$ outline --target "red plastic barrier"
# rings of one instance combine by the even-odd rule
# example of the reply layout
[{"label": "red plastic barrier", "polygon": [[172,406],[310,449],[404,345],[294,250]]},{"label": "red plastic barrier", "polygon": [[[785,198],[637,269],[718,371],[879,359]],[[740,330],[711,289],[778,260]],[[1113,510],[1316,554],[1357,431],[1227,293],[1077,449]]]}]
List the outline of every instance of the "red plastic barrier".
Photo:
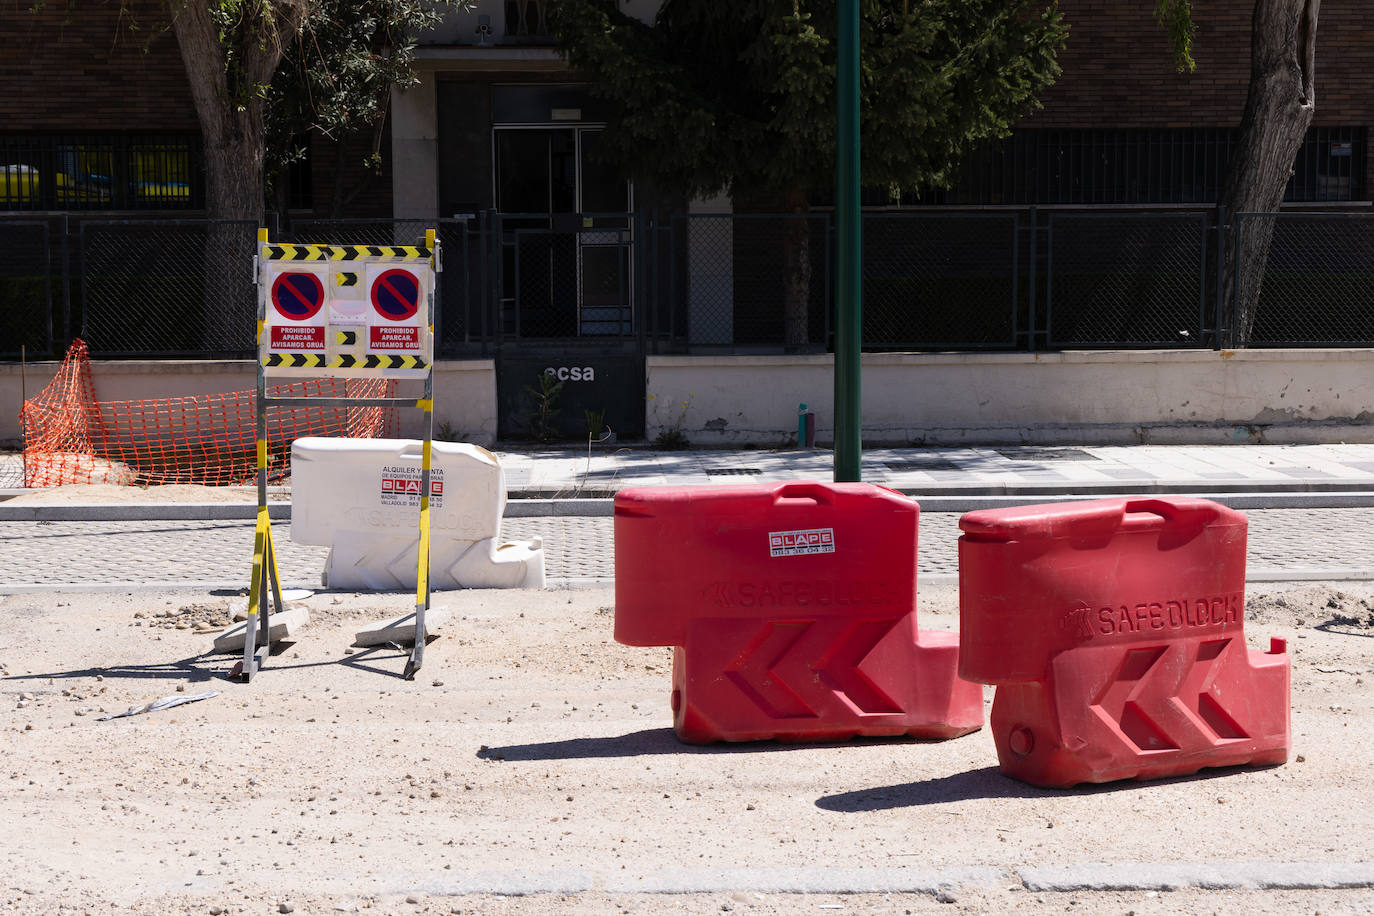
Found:
[{"label": "red plastic barrier", "polygon": [[1041,786],[1167,777],[1214,766],[1279,764],[1287,760],[1289,745],[1289,661],[1284,640],[1273,639],[1268,653],[1247,649],[1243,631],[1246,517],[1217,503],[1193,498],[1099,500],[970,512],[960,520],[961,676],[997,686],[990,722],[1002,770],[1010,776]]},{"label": "red plastic barrier", "polygon": [[954,737],[982,726],[982,687],[957,678],[958,638],[953,632],[917,632],[915,611],[918,504],[892,491],[866,484],[793,483],[720,487],[648,487],[622,490],[615,499],[615,639],[631,646],[675,646],[671,703],[677,735],[688,743],[766,739],[804,741],[907,734],[924,737]]}]

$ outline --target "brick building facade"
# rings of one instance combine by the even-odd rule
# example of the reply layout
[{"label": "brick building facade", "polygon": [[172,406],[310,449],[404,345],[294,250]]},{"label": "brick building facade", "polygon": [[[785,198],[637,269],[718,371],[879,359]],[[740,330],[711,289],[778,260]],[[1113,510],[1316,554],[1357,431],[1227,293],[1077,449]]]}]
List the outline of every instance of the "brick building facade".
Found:
[{"label": "brick building facade", "polygon": [[[960,187],[936,200],[949,203],[1208,203],[1225,160],[1228,133],[1239,122],[1249,79],[1250,0],[1197,4],[1196,73],[1176,73],[1166,31],[1153,20],[1152,4],[1060,0],[1072,32],[1060,58],[1064,75],[1042,95],[1043,108],[1022,120],[1008,145],[970,162]],[[0,60],[0,210],[196,210],[199,130],[176,43],[159,2],[108,2],[78,9],[53,2],[34,12],[19,4],[0,9],[0,24],[8,38]],[[492,206],[492,91],[513,82],[558,83],[573,79],[549,49],[551,40],[527,11],[543,5],[481,1],[471,13],[456,14],[424,43],[421,60],[437,102],[424,139],[439,143],[437,174],[420,190],[392,186],[391,154],[414,137],[384,138],[385,175],[370,178],[360,170],[364,140],[344,151],[344,192],[358,190],[344,216],[385,216],[397,209],[446,215],[454,207]],[[1322,8],[1318,34],[1316,131],[1298,166],[1296,201],[1364,202],[1372,186],[1366,136],[1374,115],[1374,12],[1361,0],[1327,0]],[[318,144],[311,161],[309,193],[295,195],[298,207],[326,216],[334,199],[334,174],[341,157]],[[460,135],[462,162],[446,161],[448,140]],[[506,23],[507,11],[525,7],[518,24]],[[639,16],[650,3],[634,0],[624,4]]]},{"label": "brick building facade", "polygon": [[[0,7],[0,30],[8,39],[0,54],[0,174],[0,211],[151,211],[171,215],[195,215],[201,208],[200,129],[180,53],[163,4],[152,0],[109,1],[80,7],[52,2],[32,11],[24,3]],[[381,174],[372,174],[360,167],[370,148],[370,138],[352,139],[340,153],[331,144],[315,143],[309,168],[292,175],[310,185],[291,189],[292,208],[305,215],[328,216],[334,200],[336,171],[343,166],[343,195],[350,198],[346,215],[389,217],[391,208],[391,173],[386,155]],[[389,148],[389,134],[383,137],[382,150]]]}]

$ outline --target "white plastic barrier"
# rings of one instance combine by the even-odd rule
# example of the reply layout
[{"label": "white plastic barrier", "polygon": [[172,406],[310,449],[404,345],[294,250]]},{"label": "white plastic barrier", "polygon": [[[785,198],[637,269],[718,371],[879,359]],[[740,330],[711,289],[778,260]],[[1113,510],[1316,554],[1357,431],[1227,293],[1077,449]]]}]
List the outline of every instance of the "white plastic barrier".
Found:
[{"label": "white plastic barrier", "polygon": [[[331,547],[321,582],[329,588],[391,590],[416,586],[422,443],[418,440],[364,439],[308,437],[295,440],[292,449],[292,541]],[[462,443],[432,442],[430,515],[431,525],[430,583],[432,588],[487,587],[545,587],[544,558],[541,541],[501,543],[500,528],[506,500],[504,474],[495,455],[478,446]]]}]

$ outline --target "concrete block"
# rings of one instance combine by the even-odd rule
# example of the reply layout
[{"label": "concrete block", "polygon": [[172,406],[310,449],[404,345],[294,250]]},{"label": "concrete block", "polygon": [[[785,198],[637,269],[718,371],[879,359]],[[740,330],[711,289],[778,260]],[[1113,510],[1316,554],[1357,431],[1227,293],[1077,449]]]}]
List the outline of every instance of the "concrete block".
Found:
[{"label": "concrete block", "polygon": [[[308,623],[309,617],[308,609],[303,606],[298,606],[271,614],[269,620],[269,642],[276,642],[293,634]],[[246,631],[250,621],[244,621],[231,627],[215,638],[213,646],[215,652],[224,653],[243,650],[246,642]],[[256,619],[250,622],[255,626],[261,625]]]},{"label": "concrete block", "polygon": [[[301,601],[309,598],[315,594],[312,590],[297,588],[282,589],[281,598],[284,604],[283,610],[289,610],[297,606],[293,603]],[[233,619],[237,621],[245,620],[247,616],[248,601],[246,597],[230,602],[229,606],[232,611]],[[270,592],[268,600],[272,600]]]},{"label": "concrete block", "polygon": [[[364,647],[391,644],[414,644],[416,636],[415,612],[411,612],[399,619],[371,624],[358,631],[355,636],[354,646]],[[425,627],[427,636],[437,635],[450,616],[449,609],[440,607],[432,607],[426,610]]]}]

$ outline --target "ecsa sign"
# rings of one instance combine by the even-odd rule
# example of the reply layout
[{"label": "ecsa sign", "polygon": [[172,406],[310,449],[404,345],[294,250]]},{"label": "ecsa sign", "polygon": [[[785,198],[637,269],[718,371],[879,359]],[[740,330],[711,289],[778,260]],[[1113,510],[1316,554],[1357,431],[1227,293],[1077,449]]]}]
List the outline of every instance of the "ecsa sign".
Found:
[{"label": "ecsa sign", "polygon": [[568,367],[549,367],[544,370],[545,375],[556,377],[560,381],[595,381],[595,368],[590,366],[580,367]]}]

